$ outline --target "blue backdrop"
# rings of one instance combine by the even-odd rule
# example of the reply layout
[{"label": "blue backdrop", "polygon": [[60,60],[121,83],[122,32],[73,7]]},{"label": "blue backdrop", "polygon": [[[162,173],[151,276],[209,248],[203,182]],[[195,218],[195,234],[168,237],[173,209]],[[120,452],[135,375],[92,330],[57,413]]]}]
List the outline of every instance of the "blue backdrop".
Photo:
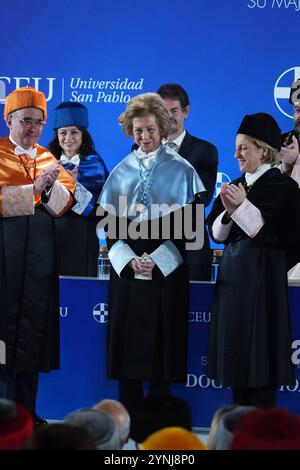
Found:
[{"label": "blue backdrop", "polygon": [[[192,134],[212,142],[218,147],[220,160],[216,194],[222,182],[238,176],[238,168],[233,156],[236,130],[244,114],[262,111],[272,113],[284,131],[292,127],[292,109],[288,102],[289,88],[292,81],[300,77],[300,67],[298,54],[299,34],[300,0],[151,0],[109,0],[52,0],[48,2],[29,0],[22,2],[12,0],[1,4],[0,114],[2,114],[6,95],[18,86],[34,86],[44,92],[47,98],[49,118],[40,143],[46,146],[52,137],[51,114],[55,106],[63,100],[75,100],[83,102],[88,107],[90,116],[90,130],[98,149],[110,169],[128,153],[132,143],[122,135],[117,119],[130,97],[142,92],[155,91],[160,84],[171,81],[180,83],[190,94],[191,112],[185,125]],[[81,387],[89,388],[89,376],[82,376],[68,388],[68,384],[61,384],[56,395],[44,397],[51,401],[81,393]],[[87,358],[79,355],[68,366],[84,373]],[[71,357],[78,344],[70,338],[66,346]],[[0,116],[0,135],[8,134],[4,121]],[[89,362],[99,360],[99,355],[104,353],[90,352]],[[98,374],[96,366],[91,373]]]},{"label": "blue backdrop", "polygon": [[[81,407],[92,406],[103,398],[118,397],[116,380],[106,380],[106,365],[107,361],[106,340],[108,313],[108,281],[73,279],[64,278],[60,281],[61,293],[60,299],[61,327],[61,369],[47,374],[41,374],[38,401],[38,413],[49,419],[60,419],[73,410]],[[222,389],[220,385],[206,376],[205,371],[207,360],[207,345],[214,284],[191,282],[190,288],[189,331],[189,364],[186,384],[172,385],[172,391],[187,400],[192,411],[193,426],[208,426],[216,409],[231,402],[230,389]],[[300,414],[300,403],[299,399],[300,385],[300,340],[299,336],[300,326],[299,312],[300,308],[300,287],[289,287],[290,304],[292,315],[293,340],[291,346],[291,359],[296,366],[297,380],[294,387],[281,387],[278,396],[278,405]]]},{"label": "blue backdrop", "polygon": [[[155,91],[160,84],[171,81],[181,83],[190,94],[191,112],[186,124],[191,133],[212,142],[218,147],[220,155],[219,182],[238,176],[238,168],[233,158],[234,141],[236,130],[244,114],[260,111],[270,112],[279,122],[283,130],[290,130],[292,109],[288,102],[289,88],[292,81],[300,76],[298,49],[300,0],[171,0],[127,0],[84,0],[52,0],[48,2],[33,0],[22,2],[13,0],[1,3],[0,111],[1,115],[6,94],[19,86],[33,85],[45,93],[48,101],[49,118],[40,143],[46,145],[52,137],[51,112],[61,100],[77,100],[86,104],[90,114],[90,129],[98,149],[110,169],[127,154],[131,144],[122,134],[117,119],[131,96],[148,91]],[[0,120],[1,134],[7,133],[5,122]]]}]

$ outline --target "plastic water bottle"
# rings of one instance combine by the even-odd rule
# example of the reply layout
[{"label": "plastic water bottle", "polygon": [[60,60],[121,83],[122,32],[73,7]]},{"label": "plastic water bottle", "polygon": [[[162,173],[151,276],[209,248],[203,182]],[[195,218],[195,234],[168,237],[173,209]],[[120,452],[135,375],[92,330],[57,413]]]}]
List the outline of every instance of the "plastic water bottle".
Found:
[{"label": "plastic water bottle", "polygon": [[110,268],[111,266],[110,261],[108,255],[108,250],[106,246],[100,246],[99,250],[98,263],[98,279],[107,280],[110,278]]},{"label": "plastic water bottle", "polygon": [[214,249],[213,251],[213,255],[211,269],[211,282],[215,282],[216,281],[217,273],[220,263],[223,254],[223,250],[221,249]]}]

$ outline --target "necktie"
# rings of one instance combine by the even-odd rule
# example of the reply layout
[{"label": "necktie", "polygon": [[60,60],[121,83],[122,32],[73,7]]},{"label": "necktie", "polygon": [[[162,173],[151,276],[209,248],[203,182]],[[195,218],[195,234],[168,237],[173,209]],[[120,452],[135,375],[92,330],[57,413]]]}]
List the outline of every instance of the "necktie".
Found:
[{"label": "necktie", "polygon": [[14,150],[15,155],[24,155],[24,154],[29,156],[30,158],[34,159],[36,156],[36,152],[37,152],[36,148],[26,149],[22,148],[21,146],[17,145]]},{"label": "necktie", "polygon": [[172,149],[177,152],[178,148],[178,146],[175,142],[171,141],[167,141],[166,140],[165,145],[168,147]]}]

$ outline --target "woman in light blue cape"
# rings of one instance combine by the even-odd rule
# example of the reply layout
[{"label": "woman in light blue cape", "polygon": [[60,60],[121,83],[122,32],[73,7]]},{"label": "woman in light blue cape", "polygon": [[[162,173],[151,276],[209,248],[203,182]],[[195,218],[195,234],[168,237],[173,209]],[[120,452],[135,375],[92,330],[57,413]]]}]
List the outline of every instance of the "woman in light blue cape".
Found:
[{"label": "woman in light blue cape", "polygon": [[[162,139],[168,134],[170,119],[162,99],[155,93],[146,93],[133,98],[127,105],[126,111],[119,118],[126,136],[133,136],[139,148],[131,153],[115,167],[104,186],[98,202],[107,225],[109,255],[112,266],[110,285],[108,350],[108,378],[119,379],[119,398],[131,415],[144,396],[143,381],[149,381],[149,393],[168,392],[171,382],[185,382],[187,370],[187,340],[189,279],[185,252],[186,232],[182,230],[183,220],[192,223],[200,201],[199,194],[205,190],[201,180],[192,166],[175,152],[162,144]],[[184,217],[184,211],[191,208],[190,217]]]}]

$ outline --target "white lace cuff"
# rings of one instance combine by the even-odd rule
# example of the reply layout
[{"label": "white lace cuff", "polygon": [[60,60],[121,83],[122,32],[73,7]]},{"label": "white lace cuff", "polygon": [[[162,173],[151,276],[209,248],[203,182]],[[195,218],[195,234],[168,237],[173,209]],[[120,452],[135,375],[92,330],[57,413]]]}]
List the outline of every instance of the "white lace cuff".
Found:
[{"label": "white lace cuff", "polygon": [[49,201],[47,203],[43,203],[44,206],[49,213],[54,216],[58,216],[65,208],[69,200],[70,194],[63,184],[56,180],[52,188]]},{"label": "white lace cuff", "polygon": [[222,224],[222,219],[226,212],[226,210],[224,210],[215,220],[212,227],[212,231],[213,237],[216,241],[221,242],[225,241],[227,239],[232,227],[233,221],[230,221],[230,222],[226,224]]},{"label": "white lace cuff", "polygon": [[246,198],[243,202],[231,215],[232,218],[235,222],[248,236],[252,238],[256,236],[265,223],[261,214],[260,210],[255,206]]},{"label": "white lace cuff", "polygon": [[288,271],[288,280],[299,281],[300,279],[300,263],[298,263],[292,268]]},{"label": "white lace cuff", "polygon": [[31,183],[30,185],[12,186],[2,186],[2,213],[3,217],[10,217],[26,215],[33,215],[34,213],[35,204],[34,197],[33,186]]},{"label": "white lace cuff", "polygon": [[119,276],[121,272],[128,263],[128,262],[137,257],[133,250],[123,240],[119,240],[110,248],[108,255],[112,265],[114,269]]},{"label": "white lace cuff", "polygon": [[75,198],[77,202],[72,208],[73,211],[78,214],[81,215],[84,211],[93,197],[92,193],[87,190],[83,185],[78,182],[77,183],[75,193]]},{"label": "white lace cuff", "polygon": [[174,244],[169,240],[168,240],[162,244],[155,250],[149,255],[155,262],[158,267],[164,276],[165,277],[172,273],[183,261],[181,254]]}]

